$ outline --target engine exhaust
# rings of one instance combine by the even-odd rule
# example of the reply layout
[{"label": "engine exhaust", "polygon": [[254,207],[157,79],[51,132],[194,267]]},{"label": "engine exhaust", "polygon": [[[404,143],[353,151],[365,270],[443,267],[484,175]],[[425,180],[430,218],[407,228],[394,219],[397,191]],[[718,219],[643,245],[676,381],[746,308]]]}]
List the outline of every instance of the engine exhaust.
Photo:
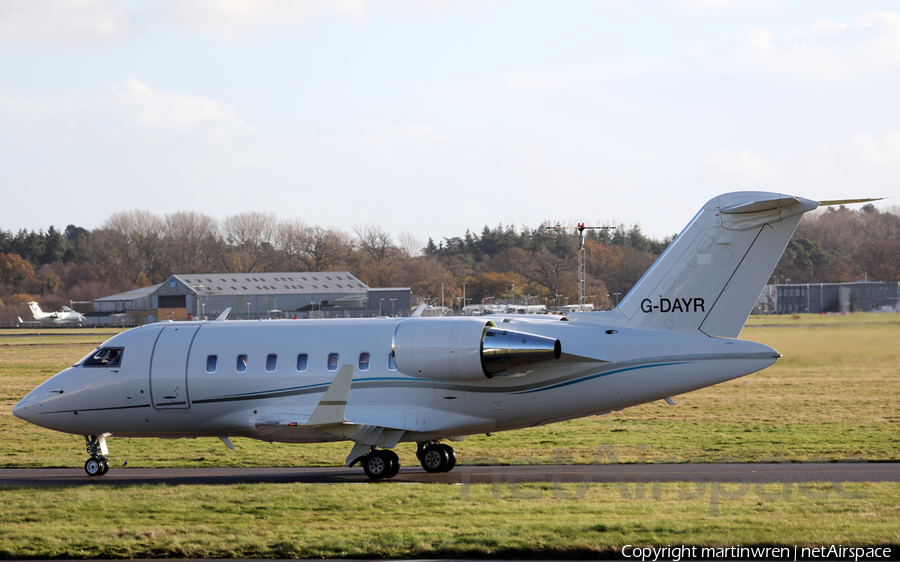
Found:
[{"label": "engine exhaust", "polygon": [[531,334],[516,332],[494,328],[489,328],[485,333],[482,343],[481,360],[485,376],[492,378],[496,376],[504,376],[507,370],[560,358],[561,354],[561,344],[559,340]]}]

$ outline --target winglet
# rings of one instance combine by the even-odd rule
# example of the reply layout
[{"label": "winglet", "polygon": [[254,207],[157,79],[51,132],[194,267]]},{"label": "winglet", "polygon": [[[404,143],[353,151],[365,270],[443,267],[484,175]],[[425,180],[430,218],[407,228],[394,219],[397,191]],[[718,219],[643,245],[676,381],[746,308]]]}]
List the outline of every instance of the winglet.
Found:
[{"label": "winglet", "polygon": [[411,317],[420,317],[425,309],[427,308],[427,305],[423,303],[419,305],[416,309],[410,316]]},{"label": "winglet", "polygon": [[341,368],[305,425],[309,426],[339,424],[346,421],[344,417],[354,372],[354,364],[346,364]]},{"label": "winglet", "polygon": [[221,314],[214,320],[216,321],[225,321],[227,318],[232,309],[231,307],[227,307],[227,308],[223,310]]}]

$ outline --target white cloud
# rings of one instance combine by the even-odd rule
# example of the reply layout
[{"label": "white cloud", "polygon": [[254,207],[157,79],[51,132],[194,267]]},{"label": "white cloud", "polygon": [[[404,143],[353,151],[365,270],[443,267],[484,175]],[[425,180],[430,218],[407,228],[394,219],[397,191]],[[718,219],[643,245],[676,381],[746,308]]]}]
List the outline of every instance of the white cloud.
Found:
[{"label": "white cloud", "polygon": [[131,111],[134,121],[142,127],[171,129],[178,131],[190,130],[204,123],[212,121],[227,121],[243,129],[252,129],[239,118],[233,109],[214,99],[187,95],[182,93],[155,91],[147,85],[135,79],[127,79],[124,85],[114,85],[110,90],[111,97],[117,106]]},{"label": "white cloud", "polygon": [[305,23],[330,15],[346,17],[356,20],[364,20],[366,16],[366,3],[362,0],[306,0],[302,1],[286,0],[163,0],[157,4],[157,12],[165,19],[193,33],[212,36],[223,39],[233,39],[249,34],[260,33],[273,28],[287,27]]},{"label": "white cloud", "polygon": [[772,6],[781,2],[781,0],[662,0],[663,3],[692,9],[730,9],[750,7]]},{"label": "white cloud", "polygon": [[403,153],[409,150],[422,151],[437,143],[449,140],[447,136],[436,131],[431,127],[422,123],[398,124],[391,124],[383,122],[375,122],[371,123],[360,123],[353,134],[361,140],[363,144],[373,147],[381,154],[392,154]]},{"label": "white cloud", "polygon": [[231,40],[249,35],[260,34],[272,29],[301,25],[326,17],[340,17],[358,21],[367,21],[373,12],[380,11],[396,14],[406,14],[419,17],[429,17],[446,11],[465,11],[481,3],[477,0],[457,1],[445,0],[221,0],[163,0],[157,4],[157,13],[165,19],[193,33]]},{"label": "white cloud", "polygon": [[775,165],[762,157],[745,149],[738,152],[725,148],[720,148],[707,156],[703,163],[704,171],[718,177],[732,179],[751,180],[755,182],[766,182],[772,180],[776,175],[777,171]]},{"label": "white cloud", "polygon": [[458,90],[463,93],[480,93],[486,91],[493,91],[503,93],[536,93],[567,89],[584,85],[589,85],[621,77],[652,73],[654,66],[649,63],[637,63],[632,65],[612,66],[597,66],[558,73],[544,73],[528,70],[512,73],[493,80],[463,82],[459,86]]},{"label": "white cloud", "polygon": [[67,47],[121,41],[131,38],[136,30],[154,16],[171,23],[192,33],[230,40],[264,33],[270,30],[307,24],[326,17],[337,17],[366,22],[373,12],[429,17],[451,11],[469,11],[481,4],[481,0],[162,0],[136,6],[147,6],[146,11],[129,13],[124,0],[0,0],[0,41]]},{"label": "white cloud", "polygon": [[848,24],[831,22],[821,19],[816,21],[808,28],[795,28],[785,35],[785,40],[792,40],[821,37],[838,34],[847,31],[849,27]]},{"label": "white cloud", "polygon": [[125,8],[124,3],[119,0],[68,0],[64,1],[46,0],[0,0],[0,41],[11,43],[24,43],[59,46],[83,46],[129,39],[134,30],[134,25]]},{"label": "white cloud", "polygon": [[900,15],[893,12],[863,14],[850,24],[817,20],[808,27],[794,29],[780,37],[775,36],[770,30],[752,27],[725,37],[725,50],[708,58],[708,64],[719,71],[737,74],[752,70],[795,78],[834,81],[842,81],[863,78],[883,79],[885,74],[900,69]]},{"label": "white cloud", "polygon": [[878,137],[873,135],[869,132],[859,132],[852,134],[846,143],[857,158],[867,165],[878,168],[883,168],[887,167],[900,168],[900,129],[893,129]]},{"label": "white cloud", "polygon": [[265,149],[253,145],[262,137],[258,131],[238,117],[234,109],[214,99],[173,92],[158,91],[135,79],[128,79],[122,84],[113,84],[103,89],[90,91],[73,91],[64,95],[32,100],[0,94],[0,126],[19,127],[30,135],[38,135],[46,139],[48,150],[52,144],[60,149],[78,151],[85,145],[113,147],[117,150],[130,147],[140,150],[168,150],[181,145],[226,155],[234,163],[248,165],[266,165]]}]

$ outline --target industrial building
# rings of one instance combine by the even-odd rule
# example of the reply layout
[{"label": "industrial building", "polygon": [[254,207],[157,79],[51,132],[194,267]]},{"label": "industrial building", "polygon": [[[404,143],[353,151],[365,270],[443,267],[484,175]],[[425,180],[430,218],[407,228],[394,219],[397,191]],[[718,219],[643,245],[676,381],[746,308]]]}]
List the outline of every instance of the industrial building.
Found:
[{"label": "industrial building", "polygon": [[410,313],[411,293],[409,288],[391,288],[371,289],[348,272],[328,272],[306,273],[289,272],[285,273],[211,273],[171,275],[164,283],[98,299],[93,302],[94,312],[88,315],[91,323],[105,324],[104,317],[111,324],[133,325],[164,320],[213,319],[227,308],[231,309],[229,319],[337,317],[361,317],[387,315],[406,316]]},{"label": "industrial building", "polygon": [[869,312],[884,308],[891,308],[896,311],[900,305],[900,283],[857,282],[853,283],[787,284],[774,286],[775,300],[775,309],[778,314],[807,313],[836,313]]}]

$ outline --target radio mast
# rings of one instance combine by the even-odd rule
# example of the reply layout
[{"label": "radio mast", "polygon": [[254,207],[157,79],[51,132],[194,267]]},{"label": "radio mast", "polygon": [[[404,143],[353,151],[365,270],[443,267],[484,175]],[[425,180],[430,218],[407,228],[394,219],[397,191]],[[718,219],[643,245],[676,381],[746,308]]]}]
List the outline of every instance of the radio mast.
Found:
[{"label": "radio mast", "polygon": [[573,226],[562,226],[558,224],[555,226],[547,226],[547,230],[578,230],[578,236],[579,247],[578,258],[578,300],[579,310],[584,311],[586,292],[586,266],[584,236],[584,231],[589,229],[596,230],[616,230],[616,224],[599,226],[587,226],[582,221]]}]

